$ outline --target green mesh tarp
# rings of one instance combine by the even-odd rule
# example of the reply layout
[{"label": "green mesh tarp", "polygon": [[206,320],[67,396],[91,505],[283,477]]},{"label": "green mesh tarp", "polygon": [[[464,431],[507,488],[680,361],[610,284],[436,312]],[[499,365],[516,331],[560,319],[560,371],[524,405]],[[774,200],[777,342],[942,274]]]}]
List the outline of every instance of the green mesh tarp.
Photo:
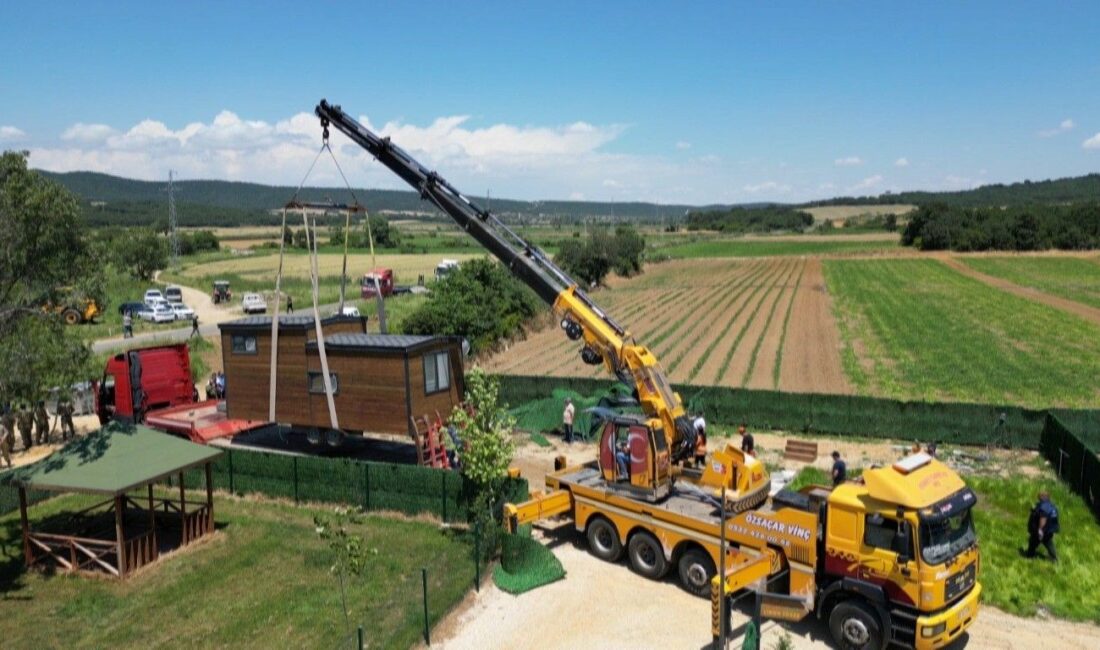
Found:
[{"label": "green mesh tarp", "polygon": [[[825,433],[922,441],[1037,449],[1047,411],[1012,406],[964,403],[904,401],[861,396],[807,394],[708,386],[673,385],[690,412],[704,411],[709,422],[732,424],[744,423],[752,428]],[[559,428],[564,396],[573,396],[575,405],[591,405],[614,386],[623,386],[609,380],[583,378],[538,377],[501,375],[501,399],[511,405],[521,427],[529,430],[552,431]],[[1100,410],[1057,410],[1058,416],[1081,424],[1082,437],[1100,449]]]},{"label": "green mesh tarp", "polygon": [[512,594],[520,594],[563,578],[565,574],[564,568],[552,552],[530,536],[530,526],[523,526],[516,534],[507,534],[502,537],[500,564],[495,567],[493,573],[494,583],[502,590]]},{"label": "green mesh tarp", "polygon": [[[509,411],[517,420],[516,426],[521,430],[537,433],[562,432],[562,418],[566,399],[572,399],[575,411],[574,424],[575,435],[586,438],[594,434],[593,427],[593,418],[588,409],[599,406],[617,406],[630,394],[620,385],[604,384],[583,387],[591,390],[584,392],[568,387],[548,387],[548,392],[540,395],[536,392],[525,393],[521,396],[509,393],[507,403],[516,405]],[[619,410],[641,412],[636,408],[627,407]],[[523,397],[522,401],[513,397]],[[500,392],[505,393],[503,386]]]},{"label": "green mesh tarp", "polygon": [[1074,491],[1080,495],[1098,517],[1100,517],[1100,462],[1094,449],[1085,444],[1076,433],[1065,426],[1056,415],[1050,414],[1046,419],[1042,437],[1041,451],[1062,480],[1066,481]]}]

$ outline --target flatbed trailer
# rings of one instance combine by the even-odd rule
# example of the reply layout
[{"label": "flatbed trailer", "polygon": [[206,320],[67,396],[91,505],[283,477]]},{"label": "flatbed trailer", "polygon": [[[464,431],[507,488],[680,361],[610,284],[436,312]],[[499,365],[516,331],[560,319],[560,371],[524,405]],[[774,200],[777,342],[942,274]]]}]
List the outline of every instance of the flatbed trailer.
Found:
[{"label": "flatbed trailer", "polygon": [[[847,482],[837,487],[809,486],[799,491],[782,490],[756,508],[725,515],[725,559],[720,554],[723,515],[718,501],[682,479],[675,482],[667,495],[656,501],[642,500],[628,482],[608,481],[598,462],[568,467],[559,459],[556,471],[546,476],[547,492],[533,492],[529,502],[504,506],[507,528],[553,516],[571,519],[576,530],[586,536],[592,554],[614,563],[625,553],[633,571],[656,580],[675,567],[686,591],[711,598],[714,613],[745,588],[771,598],[772,609],[782,609],[784,620],[798,620],[812,614],[827,622],[835,641],[843,648],[883,648],[890,644],[921,649],[942,647],[958,638],[976,619],[982,589],[977,580],[979,556],[968,513],[975,496],[949,468],[926,456],[922,459],[901,461],[892,468],[868,469],[865,483]],[[923,540],[948,525],[955,526],[957,536]],[[725,574],[719,577],[715,568],[724,564]]]},{"label": "flatbed trailer", "polygon": [[228,437],[267,426],[267,422],[252,420],[231,419],[227,417],[221,401],[214,399],[201,402],[175,406],[147,413],[145,417],[145,425],[176,435],[185,436],[197,443],[205,444],[215,439]]}]

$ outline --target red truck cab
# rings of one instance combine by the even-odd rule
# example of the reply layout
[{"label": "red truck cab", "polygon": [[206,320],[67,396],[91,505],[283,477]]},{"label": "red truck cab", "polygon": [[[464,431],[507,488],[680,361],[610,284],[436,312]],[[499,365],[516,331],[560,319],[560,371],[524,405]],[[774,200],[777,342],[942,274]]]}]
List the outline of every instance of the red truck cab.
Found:
[{"label": "red truck cab", "polygon": [[376,278],[380,292],[383,297],[393,295],[394,291],[394,274],[392,269],[384,268],[377,268],[365,274],[361,280],[361,298],[372,298],[376,295],[375,282]]},{"label": "red truck cab", "polygon": [[132,423],[141,422],[148,411],[197,402],[196,390],[191,378],[189,352],[186,343],[130,350],[116,354],[108,360],[102,379],[95,386],[96,411],[101,422],[105,424],[112,419]]}]

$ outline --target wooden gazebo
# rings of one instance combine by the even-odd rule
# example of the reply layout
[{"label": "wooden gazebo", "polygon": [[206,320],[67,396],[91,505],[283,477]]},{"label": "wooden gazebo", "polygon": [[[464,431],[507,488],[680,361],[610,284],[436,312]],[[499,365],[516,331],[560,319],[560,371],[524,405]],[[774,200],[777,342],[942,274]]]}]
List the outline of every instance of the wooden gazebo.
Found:
[{"label": "wooden gazebo", "polygon": [[[75,441],[39,462],[13,471],[7,480],[19,488],[23,547],[26,565],[72,572],[81,571],[103,572],[122,578],[157,559],[162,552],[186,545],[214,531],[211,464],[222,452],[143,427],[115,423]],[[37,530],[31,530],[27,501],[27,490],[105,495],[109,498],[77,512],[50,517],[36,524]],[[206,495],[204,501],[188,501],[183,472],[199,466],[204,466]],[[178,476],[178,500],[173,487],[170,496],[154,495],[154,482]]]}]

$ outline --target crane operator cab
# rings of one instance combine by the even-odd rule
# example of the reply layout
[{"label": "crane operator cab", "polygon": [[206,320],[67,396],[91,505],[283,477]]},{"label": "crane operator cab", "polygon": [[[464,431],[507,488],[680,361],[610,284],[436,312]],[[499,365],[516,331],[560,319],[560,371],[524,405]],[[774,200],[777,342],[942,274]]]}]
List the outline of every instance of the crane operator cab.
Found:
[{"label": "crane operator cab", "polygon": [[655,435],[654,430],[643,417],[631,415],[614,415],[604,422],[600,435],[598,463],[602,478],[610,486],[653,499],[667,495],[667,490],[654,489],[654,483],[667,485],[667,481],[657,481],[658,477],[668,475],[670,464],[670,458],[664,435]]}]

